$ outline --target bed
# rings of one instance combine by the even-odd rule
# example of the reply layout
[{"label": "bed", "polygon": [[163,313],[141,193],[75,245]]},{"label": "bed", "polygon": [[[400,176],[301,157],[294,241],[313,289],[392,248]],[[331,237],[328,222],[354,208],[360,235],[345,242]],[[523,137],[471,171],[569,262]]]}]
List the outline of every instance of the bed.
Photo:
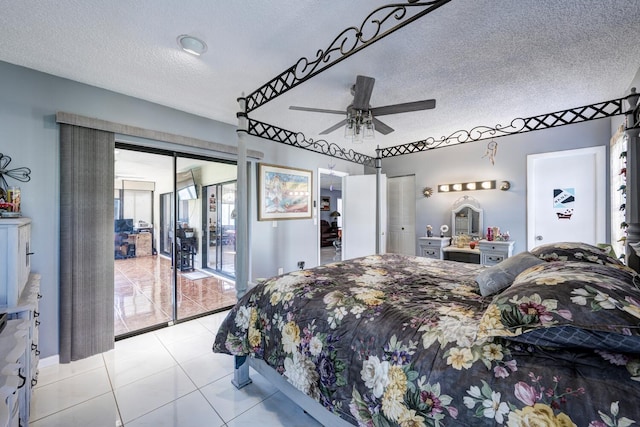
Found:
[{"label": "bed", "polygon": [[236,356],[236,385],[248,384],[248,365],[282,385],[284,391],[324,425],[403,426],[499,425],[626,426],[640,422],[640,282],[637,273],[599,248],[580,243],[566,242],[542,246],[516,255],[493,267],[393,254],[375,255],[320,266],[271,278],[251,289],[228,314],[215,339],[214,351]]}]

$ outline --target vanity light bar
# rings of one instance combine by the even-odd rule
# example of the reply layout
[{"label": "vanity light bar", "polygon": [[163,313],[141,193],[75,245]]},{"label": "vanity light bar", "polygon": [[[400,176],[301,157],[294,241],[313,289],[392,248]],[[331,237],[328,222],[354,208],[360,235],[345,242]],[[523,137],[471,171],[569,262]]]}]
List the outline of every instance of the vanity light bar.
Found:
[{"label": "vanity light bar", "polygon": [[461,183],[449,184],[442,184],[438,186],[438,192],[446,192],[469,191],[477,190],[496,189],[496,180],[490,180],[488,181],[481,181]]}]

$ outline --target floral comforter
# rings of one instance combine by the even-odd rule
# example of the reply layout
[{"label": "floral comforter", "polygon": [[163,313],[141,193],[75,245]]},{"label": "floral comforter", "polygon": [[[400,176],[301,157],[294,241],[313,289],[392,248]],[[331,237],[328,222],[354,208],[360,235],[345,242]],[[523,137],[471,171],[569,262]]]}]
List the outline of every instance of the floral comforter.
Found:
[{"label": "floral comforter", "polygon": [[[241,299],[229,314],[219,331],[213,347],[214,351],[263,359],[298,389],[350,423],[363,426],[575,426],[628,426],[640,422],[640,359],[632,355],[599,350],[543,347],[478,332],[481,324],[487,325],[486,312],[494,297],[481,297],[475,279],[482,266],[389,254],[339,262],[275,277],[259,285]],[[537,309],[532,303],[527,310]]]}]

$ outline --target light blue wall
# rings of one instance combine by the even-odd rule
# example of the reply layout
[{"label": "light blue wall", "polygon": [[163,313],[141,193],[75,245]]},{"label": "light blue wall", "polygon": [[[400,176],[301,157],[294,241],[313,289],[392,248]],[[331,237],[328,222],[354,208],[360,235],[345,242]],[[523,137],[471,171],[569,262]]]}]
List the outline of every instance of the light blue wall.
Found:
[{"label": "light blue wall", "polygon": [[[36,254],[32,258],[32,269],[42,275],[41,325],[40,330],[41,358],[58,354],[59,223],[59,202],[59,128],[55,121],[55,113],[60,111],[236,146],[235,126],[229,125],[68,80],[5,63],[0,61],[0,152],[13,158],[9,167],[29,167],[32,171],[30,183],[21,183],[23,215],[33,218],[32,247]],[[277,223],[257,221],[256,207],[255,161],[251,167],[250,187],[251,278],[274,276],[279,266],[288,271],[297,269],[296,261],[304,260],[309,268],[317,264],[319,246],[317,225],[311,220],[281,221]],[[247,147],[265,153],[264,162],[313,170],[316,177],[318,167],[326,167],[329,157],[249,136]],[[353,174],[362,174],[362,166],[347,162],[331,159],[336,165],[335,169]],[[88,232],[85,239],[99,238]],[[177,146],[176,151],[190,151]],[[165,149],[167,144],[157,144]],[[16,183],[9,178],[10,185]]]},{"label": "light blue wall", "polygon": [[[484,210],[484,227],[497,226],[510,232],[512,240],[516,241],[514,253],[526,250],[526,225],[527,217],[526,194],[526,176],[527,155],[531,154],[574,149],[608,144],[611,136],[611,119],[600,119],[595,121],[505,137],[497,138],[498,148],[494,166],[485,156],[488,141],[481,141],[382,160],[382,170],[390,177],[416,173],[416,233],[418,237],[425,235],[427,224],[431,224],[437,232],[441,224],[451,225],[451,207],[458,198],[466,194],[476,198]],[[481,180],[510,181],[511,187],[510,191],[489,190],[451,193],[437,193],[437,185],[442,184]],[[430,198],[423,197],[422,189],[427,186],[433,188],[434,192]],[[609,201],[607,196],[607,236],[609,236]]]}]

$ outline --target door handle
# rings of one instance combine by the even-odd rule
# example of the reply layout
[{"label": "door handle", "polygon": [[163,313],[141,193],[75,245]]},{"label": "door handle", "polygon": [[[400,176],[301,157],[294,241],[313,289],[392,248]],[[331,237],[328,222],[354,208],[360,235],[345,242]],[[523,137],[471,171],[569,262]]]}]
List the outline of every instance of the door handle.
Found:
[{"label": "door handle", "polygon": [[543,237],[541,235],[537,235],[535,238],[536,240],[541,241],[543,240]]}]

